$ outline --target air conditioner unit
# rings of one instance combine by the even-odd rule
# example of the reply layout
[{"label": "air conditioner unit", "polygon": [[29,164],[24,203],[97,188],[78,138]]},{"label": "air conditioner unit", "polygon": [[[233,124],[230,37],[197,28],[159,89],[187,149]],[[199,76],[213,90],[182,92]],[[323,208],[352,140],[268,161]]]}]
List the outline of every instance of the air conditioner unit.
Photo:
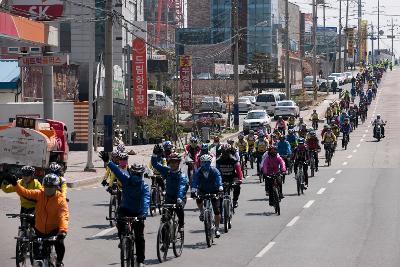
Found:
[{"label": "air conditioner unit", "polygon": [[31,52],[29,53],[41,53],[41,47],[30,47],[29,51]]},{"label": "air conditioner unit", "polygon": [[20,53],[20,48],[18,47],[8,47],[8,53],[11,54],[16,54]]}]

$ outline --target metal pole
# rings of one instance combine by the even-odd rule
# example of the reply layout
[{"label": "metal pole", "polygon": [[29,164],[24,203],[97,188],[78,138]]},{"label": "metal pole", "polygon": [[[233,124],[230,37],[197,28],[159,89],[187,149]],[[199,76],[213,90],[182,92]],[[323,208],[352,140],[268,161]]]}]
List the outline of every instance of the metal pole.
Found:
[{"label": "metal pole", "polygon": [[[47,67],[43,67],[43,109],[44,119],[54,119],[54,100],[53,79],[53,67],[51,66],[45,66]],[[49,52],[51,52],[50,47],[46,46],[44,48],[43,54],[45,55]]]},{"label": "metal pole", "polygon": [[290,76],[290,45],[289,26],[289,1],[287,0],[285,2],[285,23],[286,21],[285,28],[285,32],[286,38],[285,42],[286,56],[285,62],[286,60],[285,69],[285,79],[286,95],[288,99],[291,99],[291,95]]},{"label": "metal pole", "polygon": [[345,41],[344,58],[344,69],[347,69],[348,53],[348,26],[349,8],[349,0],[346,0],[346,14],[345,31]]},{"label": "metal pole", "polygon": [[374,27],[375,26],[371,25],[372,30],[371,35],[372,50],[371,57],[372,63],[373,65],[375,61],[374,54],[374,38],[375,40],[374,33]]},{"label": "metal pole", "polygon": [[361,50],[360,52],[361,44],[361,29],[362,11],[362,0],[358,0],[358,38],[357,43],[358,41],[357,48],[357,59],[360,64],[361,61]]},{"label": "metal pole", "polygon": [[317,59],[316,61],[317,55],[317,33],[316,35],[317,29],[317,7],[316,0],[314,0],[312,1],[313,9],[313,32],[312,36],[313,40],[313,57],[312,62],[313,66],[313,97],[316,102],[317,99],[317,92],[318,88],[317,83]]},{"label": "metal pole", "polygon": [[[112,45],[113,41],[113,17],[109,14],[106,21],[105,32],[105,88],[104,111],[104,151],[111,152],[113,148],[113,95],[112,88],[113,66],[113,49]],[[112,0],[106,0],[106,9],[110,14],[112,11]]]},{"label": "metal pole", "polygon": [[377,38],[378,56],[380,52],[380,0],[378,0],[378,31]]},{"label": "metal pole", "polygon": [[[328,45],[327,47],[326,34],[326,3],[324,0],[323,7],[323,31],[324,29],[323,34],[323,43],[324,41],[323,48],[325,50],[323,50],[327,55],[328,49],[327,50]],[[329,93],[329,90],[328,91]]]},{"label": "metal pole", "polygon": [[234,122],[235,130],[238,131],[239,129],[239,106],[238,102],[239,94],[239,72],[238,68],[239,64],[239,30],[238,13],[239,7],[238,0],[233,0],[233,6],[232,11],[234,12],[233,16],[234,24],[234,32],[235,36],[234,40],[235,44],[234,53],[234,97],[235,95],[234,104]]},{"label": "metal pole", "polygon": [[128,141],[128,145],[132,145],[132,132],[133,128],[132,119],[132,92],[131,88],[132,76],[131,54],[132,49],[130,45],[127,45],[127,74],[126,72],[127,78],[126,85],[128,92],[128,136],[129,140]]},{"label": "metal pole", "polygon": [[395,38],[394,34],[394,30],[393,17],[392,17],[391,21],[392,25],[391,30],[392,35],[391,38],[392,43],[391,46],[392,44],[391,53],[391,61],[393,66],[394,62],[394,38]]},{"label": "metal pole", "polygon": [[[93,113],[94,93],[94,74],[94,70],[93,66],[94,62],[94,50],[91,50],[89,54],[89,61],[88,59],[89,65],[89,88],[88,92],[89,96],[89,105],[88,128],[88,139],[87,158],[87,162],[84,171],[89,172],[94,172],[93,157],[93,117],[94,111]],[[89,26],[90,30],[90,36],[93,37],[95,29],[94,22],[91,22]],[[89,46],[92,47],[94,46],[94,38],[90,38],[89,42]]]},{"label": "metal pole", "polygon": [[337,65],[338,66],[337,71],[338,72],[342,72],[342,0],[339,0],[339,42],[338,47],[339,57],[339,61]]},{"label": "metal pole", "polygon": [[100,54],[99,64],[98,65],[98,69],[97,74],[98,72],[96,92],[95,108],[96,112],[94,113],[96,114],[94,120],[94,151],[96,151],[97,153],[98,145],[98,126],[97,128],[98,122],[98,108],[99,104],[98,102],[100,95],[100,87],[102,71],[102,67],[103,61],[102,54]]}]

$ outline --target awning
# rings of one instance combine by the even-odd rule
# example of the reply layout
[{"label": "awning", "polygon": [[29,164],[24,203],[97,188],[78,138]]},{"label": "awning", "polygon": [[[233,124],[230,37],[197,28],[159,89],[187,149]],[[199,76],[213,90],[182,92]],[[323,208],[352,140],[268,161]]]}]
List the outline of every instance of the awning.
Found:
[{"label": "awning", "polygon": [[0,89],[17,89],[18,87],[18,83],[20,76],[20,69],[18,65],[18,61],[16,60],[0,60]]}]

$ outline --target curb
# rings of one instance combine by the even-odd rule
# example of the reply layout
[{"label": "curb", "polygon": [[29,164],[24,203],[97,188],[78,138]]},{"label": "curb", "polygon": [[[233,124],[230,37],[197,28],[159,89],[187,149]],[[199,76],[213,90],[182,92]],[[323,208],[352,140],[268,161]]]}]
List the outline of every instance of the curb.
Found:
[{"label": "curb", "polygon": [[100,177],[94,177],[86,179],[83,179],[71,182],[67,182],[67,187],[70,188],[75,188],[83,186],[91,185],[97,183],[98,183],[102,180],[102,176],[98,176]]}]

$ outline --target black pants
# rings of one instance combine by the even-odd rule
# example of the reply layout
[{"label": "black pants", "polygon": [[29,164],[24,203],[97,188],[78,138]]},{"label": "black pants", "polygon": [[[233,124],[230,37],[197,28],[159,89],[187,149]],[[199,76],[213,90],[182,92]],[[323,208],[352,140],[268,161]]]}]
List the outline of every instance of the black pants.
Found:
[{"label": "black pants", "polygon": [[315,151],[311,151],[311,156],[314,157],[315,165],[316,170],[318,170],[319,162],[318,156],[318,152],[314,150]]},{"label": "black pants", "polygon": [[[269,178],[266,178],[268,177],[264,175],[265,185],[265,191],[268,192],[269,198],[269,204],[272,205],[273,195],[273,179]],[[282,182],[279,182],[279,196],[282,197],[283,197],[283,195],[282,188],[283,190]]]},{"label": "black pants", "polygon": [[[179,227],[183,227],[184,225],[184,210],[183,206],[177,206],[175,210],[175,212],[178,218],[178,221]],[[171,201],[168,199],[168,195],[167,194],[165,204],[177,204],[177,202],[175,201]],[[170,209],[171,214],[172,214],[172,210]]]},{"label": "black pants", "polygon": [[165,184],[164,180],[162,176],[156,176],[155,182],[156,182],[163,192],[164,190],[165,192]]},{"label": "black pants", "polygon": [[[241,186],[238,184],[236,184],[234,180],[230,179],[226,179],[222,177],[223,183],[230,183],[232,184],[233,196],[233,202],[237,202],[239,198],[241,190]],[[224,191],[225,193],[225,189],[224,187]]]},{"label": "black pants", "polygon": [[[54,247],[57,255],[57,262],[62,262],[65,254],[65,249],[64,240],[58,240],[54,243]],[[38,238],[45,238],[52,237],[57,235],[59,231],[60,230],[56,229],[51,232],[47,234],[42,233],[39,231],[35,229],[35,233]],[[40,252],[39,248],[39,244],[36,242],[34,242],[33,247],[34,254],[34,258],[37,260],[43,260],[43,259],[39,257]]]},{"label": "black pants", "polygon": [[257,174],[258,176],[261,172],[261,167],[263,167],[259,165],[261,165],[262,158],[264,153],[258,152],[255,153],[255,157],[257,160]]},{"label": "black pants", "polygon": [[[35,212],[35,208],[27,208],[21,207],[20,212],[20,214],[34,214]],[[34,227],[35,223],[35,218],[32,218],[27,220],[31,227]],[[22,219],[20,218],[21,226],[22,224]]]},{"label": "black pants", "polygon": [[[221,213],[220,207],[220,203],[219,198],[212,198],[211,200],[212,208],[213,206],[214,215],[220,215]],[[196,199],[196,203],[199,204],[203,203],[202,195],[203,196],[208,193],[203,192],[199,192],[199,197]],[[210,194],[217,194],[217,192],[210,192]]]},{"label": "black pants", "polygon": [[[301,164],[303,165],[303,169],[304,175],[305,183],[308,187],[308,164]],[[296,175],[297,173],[299,162],[296,161],[294,164],[294,171]]]},{"label": "black pants", "polygon": [[[143,263],[145,259],[145,249],[144,228],[144,221],[140,221],[136,222],[133,222],[132,226],[135,237],[135,241],[137,260],[138,263]],[[121,240],[121,238],[122,234],[127,231],[126,226],[127,228],[127,222],[122,220],[117,219],[117,223],[118,235]],[[138,216],[138,214],[134,214],[123,208],[120,208],[118,212],[118,218],[125,217],[133,217]]]}]

